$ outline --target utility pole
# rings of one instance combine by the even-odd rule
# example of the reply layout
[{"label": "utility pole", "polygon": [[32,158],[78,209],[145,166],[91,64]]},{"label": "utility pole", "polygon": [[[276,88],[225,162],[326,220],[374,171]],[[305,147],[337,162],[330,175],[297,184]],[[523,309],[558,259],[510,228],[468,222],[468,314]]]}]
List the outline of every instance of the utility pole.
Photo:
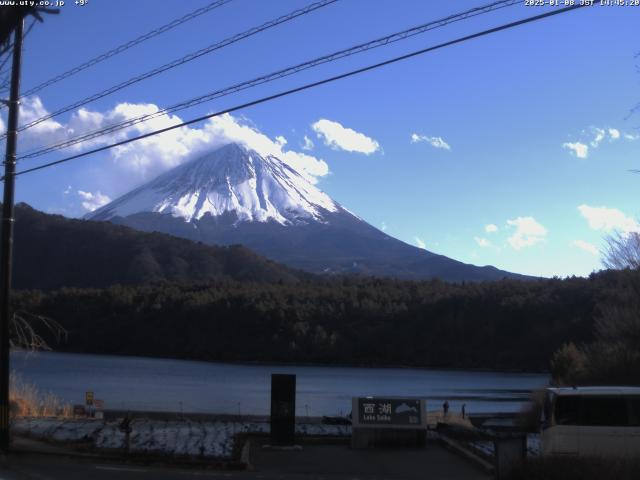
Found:
[{"label": "utility pole", "polygon": [[0,243],[0,450],[8,453],[10,444],[9,419],[10,418],[9,405],[10,348],[9,329],[12,316],[10,303],[14,218],[14,196],[16,161],[17,133],[19,110],[19,94],[24,20],[22,16],[17,23],[14,32],[13,60],[12,69],[7,130],[3,204],[2,215],[2,227]]}]

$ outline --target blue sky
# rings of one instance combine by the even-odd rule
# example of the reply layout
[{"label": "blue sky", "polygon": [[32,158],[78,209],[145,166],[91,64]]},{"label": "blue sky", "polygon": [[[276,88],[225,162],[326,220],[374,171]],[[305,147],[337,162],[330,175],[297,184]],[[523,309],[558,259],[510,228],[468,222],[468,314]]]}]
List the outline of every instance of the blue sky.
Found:
[{"label": "blue sky", "polygon": [[[637,35],[640,8],[593,6],[447,48],[368,73],[245,110],[218,122],[193,126],[187,131],[115,152],[100,154],[18,178],[17,199],[47,212],[78,216],[228,137],[250,131],[289,155],[323,191],[375,226],[404,241],[465,262],[542,276],[586,275],[600,267],[599,249],[607,232],[637,230],[637,194],[640,177],[628,171],[640,167],[640,117],[629,113],[640,100],[639,43]],[[21,137],[24,151],[103,122],[146,112],[362,42],[486,3],[479,1],[382,1],[343,0],[87,105],[86,110],[63,115]],[[91,0],[81,8],[68,1],[58,16],[48,16],[26,38],[22,85],[25,89],[209,2],[205,1],[171,2]],[[310,3],[296,0],[236,0],[38,93],[38,98],[25,99],[23,118],[33,118]],[[187,119],[374,62],[550,9],[520,5],[462,22],[178,113],[180,119]],[[22,168],[63,157],[64,152],[22,162]],[[178,119],[164,118],[155,123],[162,126]]]}]

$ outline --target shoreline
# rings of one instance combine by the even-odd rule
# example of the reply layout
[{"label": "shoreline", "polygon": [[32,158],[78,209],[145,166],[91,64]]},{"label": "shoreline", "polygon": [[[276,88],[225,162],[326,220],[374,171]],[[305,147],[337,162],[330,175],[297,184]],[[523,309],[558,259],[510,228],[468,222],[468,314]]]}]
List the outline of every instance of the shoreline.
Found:
[{"label": "shoreline", "polygon": [[248,361],[230,361],[195,359],[180,357],[161,357],[131,354],[111,353],[97,353],[60,350],[37,351],[33,352],[20,349],[12,349],[10,354],[21,353],[26,355],[44,353],[99,356],[97,357],[116,357],[136,359],[166,360],[170,361],[191,362],[218,365],[243,366],[255,366],[329,368],[379,369],[398,370],[424,370],[450,372],[500,373],[509,374],[538,375],[550,375],[550,371],[527,370],[521,369],[494,369],[482,367],[455,367],[433,366],[389,365],[352,364],[332,363],[304,363]]}]

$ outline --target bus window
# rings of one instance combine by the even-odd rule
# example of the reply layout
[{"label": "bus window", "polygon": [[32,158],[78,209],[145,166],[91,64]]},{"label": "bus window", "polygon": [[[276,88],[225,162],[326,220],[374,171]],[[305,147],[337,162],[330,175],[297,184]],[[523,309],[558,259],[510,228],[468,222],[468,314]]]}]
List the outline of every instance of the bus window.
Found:
[{"label": "bus window", "polygon": [[621,397],[583,397],[581,401],[580,410],[580,424],[588,426],[625,426],[628,424],[627,411],[627,403],[625,399]]},{"label": "bus window", "polygon": [[629,412],[629,426],[640,426],[640,397],[630,397],[629,400],[630,411]]},{"label": "bus window", "polygon": [[555,406],[555,425],[576,425],[578,424],[580,397],[571,395],[573,396],[560,396],[556,397]]}]

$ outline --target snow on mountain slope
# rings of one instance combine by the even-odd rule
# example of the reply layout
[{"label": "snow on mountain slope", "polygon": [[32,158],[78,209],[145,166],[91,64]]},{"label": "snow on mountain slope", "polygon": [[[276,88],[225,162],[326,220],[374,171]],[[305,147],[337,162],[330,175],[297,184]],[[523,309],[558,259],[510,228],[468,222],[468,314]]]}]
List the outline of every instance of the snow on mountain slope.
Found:
[{"label": "snow on mountain slope", "polygon": [[377,275],[416,279],[437,278],[454,281],[483,281],[518,276],[489,266],[481,267],[465,264],[407,244],[380,231],[335,202],[280,159],[272,156],[262,156],[253,150],[237,144],[230,144],[173,169],[86,216],[89,220],[108,221],[148,232],[162,232],[194,241],[215,245],[240,244],[268,258],[292,267],[316,273]]},{"label": "snow on mountain slope", "polygon": [[306,180],[297,172],[274,156],[263,157],[255,151],[234,143],[232,143],[165,173],[154,180],[136,189],[88,215],[87,219],[108,220],[117,216],[124,217],[141,212],[164,213],[188,221],[198,220],[208,213],[215,217],[231,211],[237,215],[238,221],[276,222],[285,225],[313,220],[323,222],[323,213],[338,211],[341,207],[328,196]]}]

